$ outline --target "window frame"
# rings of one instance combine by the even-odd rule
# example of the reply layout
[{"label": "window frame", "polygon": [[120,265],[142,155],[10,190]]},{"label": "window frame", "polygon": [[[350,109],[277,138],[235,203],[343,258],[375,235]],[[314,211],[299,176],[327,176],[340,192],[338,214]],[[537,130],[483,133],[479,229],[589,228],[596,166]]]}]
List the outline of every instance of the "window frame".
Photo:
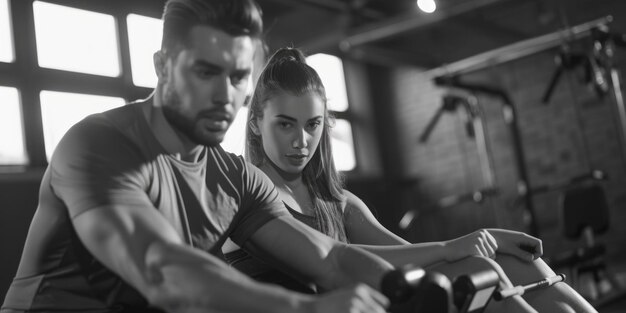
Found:
[{"label": "window frame", "polygon": [[[38,67],[38,61],[33,6],[34,0],[8,0],[11,26],[10,28],[14,46],[14,60],[10,63],[0,62],[0,85],[17,88],[20,94],[22,115],[22,126],[24,130],[24,142],[28,165],[0,165],[0,173],[34,170],[39,172],[48,165],[45,148],[40,97],[40,92],[44,90],[116,97],[124,98],[127,102],[148,97],[154,89],[133,84],[127,21],[128,14],[136,14],[160,19],[164,5],[166,0],[135,0],[131,1],[121,0],[95,1],[73,0],[39,0],[44,2],[111,15],[114,17],[119,41],[120,75],[116,77],[110,77]],[[351,125],[355,158],[355,167],[345,173],[359,172],[361,165],[358,139],[360,130],[352,110],[350,83],[346,82],[346,92],[348,100],[348,108],[342,112],[331,111],[335,118],[345,120]],[[340,55],[327,53],[338,57],[342,62],[344,77],[348,78],[346,59]]]},{"label": "window frame", "polygon": [[130,55],[126,20],[127,14],[137,14],[151,17],[160,18],[165,0],[138,0],[130,1],[120,0],[98,1],[70,0],[41,0],[41,1],[114,16],[119,46],[120,76],[110,77],[52,69],[38,67],[38,63],[33,6],[34,0],[8,0],[11,29],[14,46],[14,60],[10,63],[0,62],[0,85],[17,88],[20,94],[22,115],[22,124],[24,131],[24,141],[28,162],[27,166],[0,165],[0,172],[13,172],[21,170],[32,170],[39,171],[48,165],[45,149],[40,98],[40,92],[44,90],[116,97],[131,101],[149,96],[153,89],[134,85],[132,79]]}]

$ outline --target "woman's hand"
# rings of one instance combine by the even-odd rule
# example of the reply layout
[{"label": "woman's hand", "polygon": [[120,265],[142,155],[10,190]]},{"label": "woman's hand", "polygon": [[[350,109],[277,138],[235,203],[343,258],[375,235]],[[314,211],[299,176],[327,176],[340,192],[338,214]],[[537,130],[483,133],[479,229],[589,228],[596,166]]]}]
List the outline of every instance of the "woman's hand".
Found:
[{"label": "woman's hand", "polygon": [[543,254],[543,249],[541,240],[521,232],[501,229],[482,229],[461,237],[448,241],[444,243],[445,251],[446,261],[451,262],[470,256],[481,256],[495,259],[496,252],[515,256],[522,260],[529,262],[535,260]]},{"label": "woman's hand", "polygon": [[537,238],[521,232],[501,229],[488,229],[488,231],[496,240],[499,247],[498,252],[515,256],[524,261],[530,262],[538,258],[543,255],[542,241]]},{"label": "woman's hand", "polygon": [[469,256],[481,256],[491,258],[495,258],[495,254],[499,247],[498,242],[490,232],[484,229],[482,229],[461,237],[445,242],[444,241],[445,255],[445,260],[451,262],[459,260]]}]

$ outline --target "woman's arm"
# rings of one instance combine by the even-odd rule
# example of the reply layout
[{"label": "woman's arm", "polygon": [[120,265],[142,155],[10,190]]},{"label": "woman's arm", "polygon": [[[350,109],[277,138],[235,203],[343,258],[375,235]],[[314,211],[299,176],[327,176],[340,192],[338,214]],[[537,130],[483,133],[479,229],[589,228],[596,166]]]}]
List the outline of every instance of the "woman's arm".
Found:
[{"label": "woman's arm", "polygon": [[346,230],[347,236],[351,244],[354,244],[383,258],[395,266],[405,265],[409,263],[424,267],[444,260],[446,259],[445,252],[445,244],[442,242],[433,242],[417,244],[412,244],[388,230],[375,218],[365,203],[355,195],[344,189],[344,194],[346,197],[344,211],[344,223]]},{"label": "woman's arm", "polygon": [[349,241],[365,249],[382,257],[395,266],[399,266],[410,263],[424,267],[443,261],[452,262],[473,255],[494,258],[496,251],[501,246],[500,252],[514,255],[526,261],[531,261],[541,254],[541,241],[535,238],[519,232],[495,229],[489,230],[479,230],[464,236],[447,241],[411,244],[388,230],[378,222],[369,209],[358,197],[348,191],[344,191],[346,198],[346,203],[344,211],[344,223]]}]

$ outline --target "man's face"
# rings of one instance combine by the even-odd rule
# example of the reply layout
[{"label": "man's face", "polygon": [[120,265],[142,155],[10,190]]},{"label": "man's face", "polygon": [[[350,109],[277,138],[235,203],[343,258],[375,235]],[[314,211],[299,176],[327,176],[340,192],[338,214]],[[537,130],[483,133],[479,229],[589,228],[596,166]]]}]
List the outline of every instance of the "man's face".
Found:
[{"label": "man's face", "polygon": [[254,50],[254,44],[253,39],[247,36],[233,36],[209,26],[197,26],[192,29],[187,46],[182,48],[178,54],[167,59],[165,67],[165,77],[161,77],[162,91],[162,104],[164,115],[170,124],[194,143],[204,145],[216,145],[220,143],[238,111],[244,103],[247,88],[253,64]]}]

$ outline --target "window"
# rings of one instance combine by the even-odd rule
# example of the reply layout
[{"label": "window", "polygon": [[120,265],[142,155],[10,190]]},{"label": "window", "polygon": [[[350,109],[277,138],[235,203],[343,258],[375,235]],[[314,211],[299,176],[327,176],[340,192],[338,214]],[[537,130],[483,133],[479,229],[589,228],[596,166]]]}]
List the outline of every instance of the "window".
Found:
[{"label": "window", "polygon": [[[330,111],[339,114],[347,112],[349,107],[348,103],[343,65],[342,60],[332,55],[322,54],[315,54],[307,58],[307,63],[317,71],[324,85],[328,100],[328,107]],[[333,150],[333,156],[337,169],[341,171],[348,171],[353,170],[356,166],[356,160],[355,156],[351,125],[349,121],[345,119],[337,118],[331,133],[332,138],[331,142]]]},{"label": "window", "polygon": [[[87,115],[123,105],[128,102],[147,97],[151,92],[156,80],[152,64],[152,54],[159,48],[161,33],[161,23],[159,18],[163,10],[163,1],[144,1],[139,7],[136,1],[116,1],[109,3],[105,1],[53,0],[0,0],[0,85],[8,87],[0,87],[0,165],[3,171],[23,171],[40,173],[40,169],[46,166],[59,140],[72,125]],[[25,12],[27,16],[14,16],[14,12]],[[18,46],[13,39],[20,39]],[[119,32],[128,29],[128,34]]]},{"label": "window", "polygon": [[14,55],[13,42],[11,34],[11,21],[9,11],[8,0],[0,0],[0,62],[14,62]]},{"label": "window", "polygon": [[331,133],[331,142],[335,161],[337,169],[345,171],[350,170],[355,168],[356,164],[354,152],[354,146],[351,127],[350,123],[348,121],[341,119],[337,119]]},{"label": "window", "polygon": [[117,28],[114,17],[110,15],[62,6],[39,1],[33,2],[38,61],[41,67],[113,77],[120,75],[120,67],[118,41],[116,32]]},{"label": "window", "polygon": [[149,87],[156,87],[157,79],[153,63],[153,55],[156,51],[160,50],[160,46],[162,34],[162,21],[159,19],[133,14],[129,14],[127,17],[128,33],[132,75],[133,83],[138,86]]},{"label": "window", "polygon": [[[13,87],[0,89],[0,127],[4,134],[14,134],[9,137],[1,137],[0,164],[25,164],[37,167],[45,166],[60,139],[71,126],[87,115],[123,105],[128,102],[148,95],[157,82],[153,64],[152,54],[159,50],[162,33],[162,21],[157,17],[162,11],[162,2],[145,2],[142,10],[137,12],[137,5],[126,1],[118,1],[113,7],[90,1],[20,1],[0,0],[0,62],[9,70],[0,72],[0,82]],[[355,168],[355,156],[342,61],[334,56],[319,54],[308,57],[308,61],[318,71],[325,85],[329,101],[329,108],[337,117],[332,134],[332,144],[335,151],[335,160],[339,170],[346,171]],[[243,154],[247,108],[242,108],[226,135],[222,145],[225,149],[237,154]],[[35,42],[37,59],[34,65],[26,58],[22,64],[26,69],[18,68],[14,60],[17,56],[28,55],[28,51],[17,51],[12,40],[13,33],[26,37],[25,42]],[[10,5],[16,5],[16,11],[32,9],[34,21],[34,33],[27,19],[15,19],[11,14]],[[32,123],[36,130],[41,121],[42,131],[24,133],[22,129]],[[119,34],[119,21],[126,23],[128,34]],[[128,38],[128,50],[121,49],[119,40]],[[82,75],[73,75],[67,72],[91,74],[88,80]],[[125,68],[121,60],[130,60],[130,68]],[[25,116],[39,113],[33,107],[41,108],[41,116]],[[71,7],[56,3],[72,3]],[[27,141],[31,150],[23,148]],[[18,90],[29,94],[18,95]],[[41,90],[48,88],[56,91]]]},{"label": "window", "polygon": [[345,78],[343,70],[343,65],[342,60],[332,55],[322,54],[317,54],[307,57],[307,63],[316,70],[324,85],[327,94],[329,110],[333,111],[342,112],[346,111],[348,107]]},{"label": "window", "polygon": [[22,123],[22,116],[20,106],[20,100],[17,88],[0,86],[0,97],[1,101],[0,106],[0,165],[24,165],[28,163],[26,152],[24,146],[24,137]]},{"label": "window", "polygon": [[43,90],[40,95],[42,117],[46,154],[49,161],[56,146],[65,133],[75,124],[90,114],[97,113],[124,105],[125,103],[124,99],[112,97],[70,93],[49,91]]},{"label": "window", "polygon": [[248,107],[242,107],[237,114],[237,115],[231,126],[228,130],[221,145],[226,151],[239,155],[243,155],[244,151],[245,143],[245,139],[246,123],[248,112],[249,111]]}]

